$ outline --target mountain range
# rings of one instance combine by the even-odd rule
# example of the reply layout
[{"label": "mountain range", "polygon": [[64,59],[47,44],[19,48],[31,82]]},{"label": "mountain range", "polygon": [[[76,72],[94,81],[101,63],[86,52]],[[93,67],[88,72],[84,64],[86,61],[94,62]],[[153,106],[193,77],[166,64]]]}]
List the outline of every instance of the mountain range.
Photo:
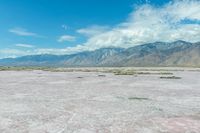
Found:
[{"label": "mountain range", "polygon": [[186,41],[177,41],[168,43],[164,42],[160,42],[150,43],[128,48],[117,48],[115,47],[103,48],[92,51],[87,51],[69,55],[55,55],[47,54],[35,55],[31,55],[15,58],[10,58],[0,59],[0,66],[38,66],[61,67],[124,67],[129,66],[140,67],[147,66],[151,67],[162,66],[183,66],[196,67],[200,67],[200,42],[195,43],[185,42]]}]

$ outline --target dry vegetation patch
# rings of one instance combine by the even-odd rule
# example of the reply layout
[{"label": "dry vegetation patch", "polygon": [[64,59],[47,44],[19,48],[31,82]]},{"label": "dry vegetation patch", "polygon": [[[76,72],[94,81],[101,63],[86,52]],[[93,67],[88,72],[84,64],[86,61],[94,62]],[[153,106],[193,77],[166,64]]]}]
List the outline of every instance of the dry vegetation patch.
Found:
[{"label": "dry vegetation patch", "polygon": [[130,97],[127,99],[132,100],[140,100],[138,101],[147,100],[151,100],[149,98],[139,97]]},{"label": "dry vegetation patch", "polygon": [[181,77],[171,76],[163,76],[159,78],[163,79],[181,79]]}]

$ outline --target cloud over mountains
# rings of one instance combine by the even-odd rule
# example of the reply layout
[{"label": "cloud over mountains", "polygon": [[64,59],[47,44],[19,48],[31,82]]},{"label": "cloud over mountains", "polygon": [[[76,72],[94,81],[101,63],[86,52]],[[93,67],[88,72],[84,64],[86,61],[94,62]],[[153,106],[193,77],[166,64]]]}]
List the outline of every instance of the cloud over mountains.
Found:
[{"label": "cloud over mountains", "polygon": [[[147,43],[158,42],[156,41],[170,42],[180,40],[191,42],[200,42],[200,0],[175,0],[162,6],[157,7],[150,4],[146,4],[134,7],[133,11],[125,21],[111,27],[107,26],[95,25],[79,29],[75,31],[80,34],[87,37],[87,38],[85,43],[79,44],[73,47],[69,47],[61,49],[34,49],[31,53],[30,51],[26,54],[40,54],[44,53],[55,54],[69,54],[87,50],[93,50],[104,47],[120,47],[125,48]],[[9,31],[19,35],[30,36],[34,36],[34,33],[30,33],[23,30],[15,29]],[[74,41],[77,37],[69,36],[63,36],[58,39],[59,42],[68,41]],[[27,52],[22,50],[22,54],[17,50],[18,55],[22,55]]]},{"label": "cloud over mountains", "polygon": [[161,7],[155,7],[151,5],[147,4],[136,8],[136,10],[132,12],[127,20],[116,26],[110,30],[96,35],[91,37],[84,45],[86,47],[91,47],[95,48],[111,46],[122,47],[128,47],[144,43],[149,43],[159,41],[163,41],[167,42],[179,40],[183,40],[187,41],[194,42],[200,41],[200,1],[182,0],[184,1],[177,1],[171,2]]},{"label": "cloud over mountains", "polygon": [[200,1],[196,0],[182,0],[180,1],[176,0],[160,7],[156,7],[149,4],[142,5],[137,7],[132,13],[130,13],[129,17],[126,21],[119,24],[111,28],[103,26],[94,26],[88,27],[84,29],[79,29],[78,32],[89,36],[87,42],[76,47],[67,48],[63,51],[75,52],[79,52],[81,50],[93,50],[104,47],[120,47],[125,48],[146,43],[150,43],[159,41],[170,42],[180,40],[191,42],[196,42],[200,41]]}]

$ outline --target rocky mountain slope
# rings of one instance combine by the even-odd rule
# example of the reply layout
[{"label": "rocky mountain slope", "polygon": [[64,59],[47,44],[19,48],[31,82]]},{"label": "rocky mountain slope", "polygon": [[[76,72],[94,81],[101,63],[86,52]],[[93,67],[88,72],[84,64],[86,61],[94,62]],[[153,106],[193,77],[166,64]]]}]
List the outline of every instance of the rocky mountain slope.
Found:
[{"label": "rocky mountain slope", "polygon": [[162,42],[158,42],[140,45],[133,47],[125,49],[121,48],[103,48],[93,51],[88,51],[70,55],[47,55],[49,54],[41,55],[36,55],[26,56],[15,58],[0,59],[0,65],[3,66],[54,66],[77,67],[81,67],[104,66],[116,67],[125,66],[191,66],[200,67],[200,42],[196,43],[191,43],[183,41],[177,41],[175,42],[168,43]]}]

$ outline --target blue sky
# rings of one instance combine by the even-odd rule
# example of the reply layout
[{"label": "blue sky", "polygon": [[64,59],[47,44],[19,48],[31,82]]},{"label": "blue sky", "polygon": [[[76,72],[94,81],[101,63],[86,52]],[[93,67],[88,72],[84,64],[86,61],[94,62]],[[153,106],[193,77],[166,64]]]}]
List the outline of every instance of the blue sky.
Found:
[{"label": "blue sky", "polygon": [[167,0],[0,0],[0,26],[0,58],[20,56],[34,54],[42,54],[46,53],[53,54],[69,54],[86,50],[92,50],[104,47],[108,47],[112,46],[117,47],[129,47],[145,43],[157,41],[172,41],[181,39],[182,40],[194,42],[196,41],[200,41],[200,2],[196,0],[171,1]]}]

